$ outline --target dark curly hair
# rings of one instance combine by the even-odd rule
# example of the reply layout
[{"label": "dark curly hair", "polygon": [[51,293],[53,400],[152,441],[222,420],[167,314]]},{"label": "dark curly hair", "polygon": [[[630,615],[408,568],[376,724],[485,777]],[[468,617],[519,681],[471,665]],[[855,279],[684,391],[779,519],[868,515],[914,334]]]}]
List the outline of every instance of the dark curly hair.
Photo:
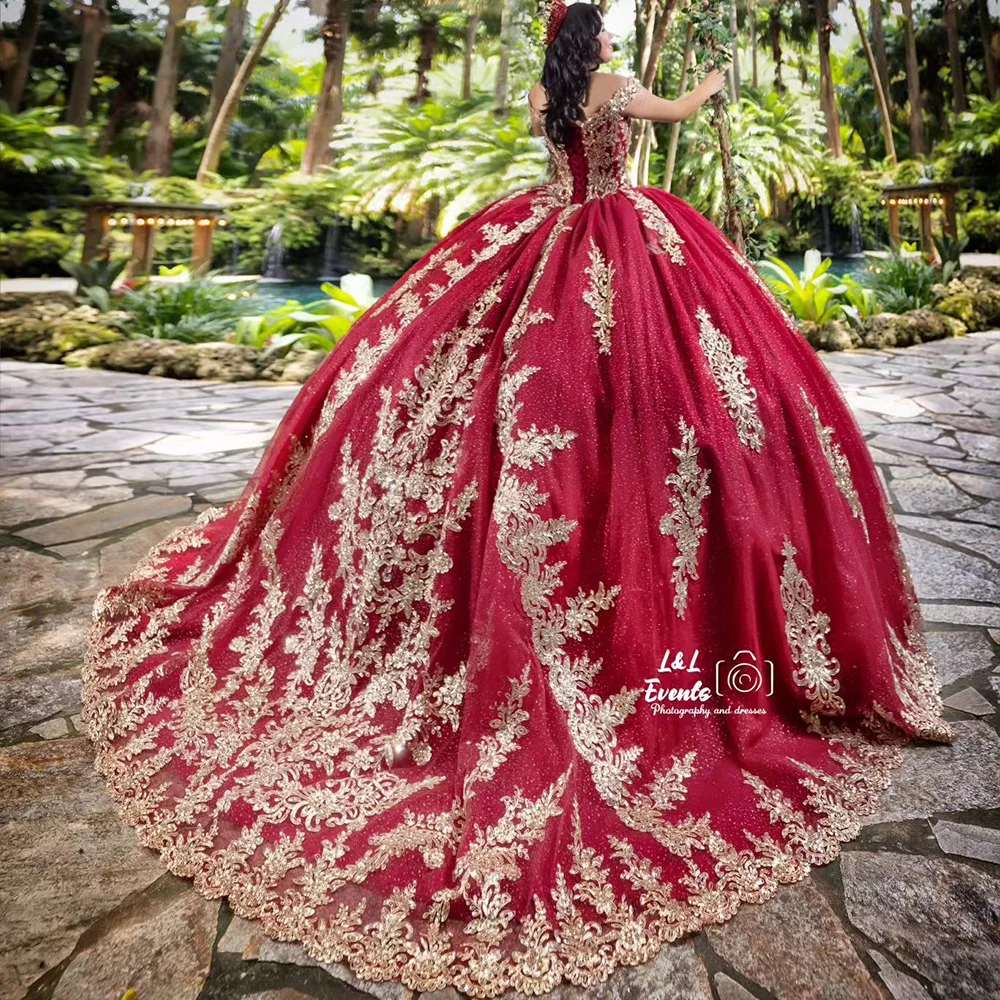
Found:
[{"label": "dark curly hair", "polygon": [[576,122],[585,118],[582,106],[585,100],[590,73],[600,66],[601,44],[598,37],[603,28],[603,16],[599,7],[591,3],[578,2],[569,6],[558,34],[546,52],[541,78],[548,102],[544,115],[544,131],[556,146],[565,147],[569,144]]}]

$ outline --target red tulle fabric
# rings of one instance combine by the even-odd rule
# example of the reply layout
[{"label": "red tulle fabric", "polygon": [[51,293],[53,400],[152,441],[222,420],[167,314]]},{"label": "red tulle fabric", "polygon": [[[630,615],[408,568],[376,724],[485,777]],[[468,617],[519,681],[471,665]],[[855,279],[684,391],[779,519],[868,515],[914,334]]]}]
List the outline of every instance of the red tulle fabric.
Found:
[{"label": "red tulle fabric", "polygon": [[324,961],[346,961],[362,979],[398,979],[417,991],[454,986],[475,996],[547,992],[564,980],[587,986],[654,956],[664,943],[726,918],[833,858],[873,810],[907,739],[952,740],[941,714],[937,680],[889,502],[849,408],[826,368],[729,240],[683,200],[654,188],[631,188],[624,173],[631,82],[602,115],[586,123],[571,155],[553,149],[553,179],[499,199],[462,223],[368,310],[297,394],[239,499],[208,511],[152,549],[126,580],[98,595],[84,669],[84,718],[120,817],[205,895],[227,897],[235,911]]}]

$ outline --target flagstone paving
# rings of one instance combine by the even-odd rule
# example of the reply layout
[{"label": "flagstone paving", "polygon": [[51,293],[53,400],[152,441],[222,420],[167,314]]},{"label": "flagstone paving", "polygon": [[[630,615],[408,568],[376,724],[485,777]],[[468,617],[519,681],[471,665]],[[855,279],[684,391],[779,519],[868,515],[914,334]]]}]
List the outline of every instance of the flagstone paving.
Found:
[{"label": "flagstone paving", "polygon": [[[118,1000],[129,987],[143,1000],[330,1000],[365,997],[416,1000],[401,985],[358,982],[345,967],[319,965],[294,944],[270,941],[221,902],[202,899],[120,824],[92,765],[91,745],[80,727],[80,660],[92,602],[100,588],[120,581],[151,545],[207,507],[237,498],[299,385],[266,383],[187,383],[163,378],[5,361],[0,366],[0,821],[4,845],[0,855],[0,1000]],[[839,857],[760,905],[745,905],[731,921],[665,948],[650,964],[621,970],[601,987],[557,989],[553,999],[781,1000],[973,1000],[1000,995],[1000,743],[997,708],[1000,689],[1000,330],[906,348],[820,355],[846,395],[890,493],[941,676],[948,718],[959,732],[955,745],[912,745],[876,813]],[[455,1000],[452,989],[419,1000]]]}]

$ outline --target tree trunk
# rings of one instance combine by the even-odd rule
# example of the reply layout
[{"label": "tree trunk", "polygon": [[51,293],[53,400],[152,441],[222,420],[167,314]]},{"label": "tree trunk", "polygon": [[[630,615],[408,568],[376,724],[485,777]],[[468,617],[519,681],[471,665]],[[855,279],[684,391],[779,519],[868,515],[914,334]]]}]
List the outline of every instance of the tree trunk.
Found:
[{"label": "tree trunk", "polygon": [[901,0],[905,29],[906,65],[910,119],[911,156],[916,157],[924,154],[924,143],[922,117],[922,104],[919,75],[919,66],[917,58],[912,9],[912,0]]},{"label": "tree trunk", "polygon": [[[671,122],[669,144],[665,167],[663,183],[663,190],[671,192],[681,125],[680,121]],[[678,96],[683,95],[686,91],[688,68],[692,60],[693,36],[693,23],[688,21],[686,32],[681,73],[678,91]]]},{"label": "tree trunk", "polygon": [[829,0],[817,0],[816,11],[820,74],[820,102],[823,110],[826,127],[826,145],[834,157],[842,156],[842,147],[840,134],[839,119],[832,79],[832,73],[830,61],[830,33],[832,27],[829,12]]},{"label": "tree trunk", "polygon": [[878,71],[873,51],[867,37],[856,0],[849,0],[852,13],[857,26],[878,102],[883,129],[887,157],[894,167],[897,163],[897,159],[886,97]]},{"label": "tree trunk", "polygon": [[749,9],[750,27],[751,60],[752,66],[752,85],[755,89],[759,86],[758,63],[757,30],[755,6],[751,5]]},{"label": "tree trunk", "polygon": [[321,33],[324,43],[325,70],[316,108],[311,121],[301,167],[301,173],[312,175],[330,160],[330,140],[334,126],[341,121],[343,109],[343,75],[350,24],[351,6],[350,0],[327,0],[326,15]]},{"label": "tree trunk", "polygon": [[81,19],[81,35],[79,55],[74,68],[69,98],[65,112],[66,124],[82,128],[86,123],[96,72],[101,40],[107,28],[109,18],[104,0],[91,0],[90,5],[76,4],[75,10]]},{"label": "tree trunk", "polygon": [[227,7],[223,34],[217,67],[210,98],[210,108],[205,128],[210,131],[223,101],[234,79],[238,63],[239,51],[243,42],[246,20],[247,0],[230,0]]},{"label": "tree trunk", "polygon": [[499,36],[500,48],[500,55],[494,93],[494,110],[499,114],[506,111],[508,100],[508,84],[510,53],[511,27],[513,11],[513,0],[503,0],[501,11],[500,32]]},{"label": "tree trunk", "polygon": [[466,22],[463,56],[462,97],[466,101],[472,98],[472,68],[476,39],[480,18],[480,14],[470,14]]},{"label": "tree trunk", "polygon": [[960,7],[960,0],[945,0],[944,13],[948,42],[950,68],[952,81],[953,109],[956,113],[968,110],[961,54],[959,44],[959,36],[958,15]]},{"label": "tree trunk", "polygon": [[883,17],[883,0],[870,0],[870,7],[872,38],[874,45],[874,53],[879,77],[887,106],[891,107],[891,97],[889,85],[888,62]]},{"label": "tree trunk", "polygon": [[16,37],[17,51],[17,59],[4,81],[3,95],[13,115],[19,112],[28,79],[33,51],[36,43],[41,15],[46,0],[27,0]]},{"label": "tree trunk", "polygon": [[101,156],[109,154],[119,126],[134,103],[138,88],[139,70],[137,64],[129,63],[119,71],[118,82],[111,99],[107,120],[98,143],[98,151]]},{"label": "tree trunk", "polygon": [[214,173],[217,169],[229,130],[238,108],[239,101],[273,31],[290,4],[290,0],[278,0],[278,1],[244,59],[220,108],[208,139],[198,171],[197,180],[200,184],[206,182],[210,173]]},{"label": "tree trunk", "polygon": [[181,26],[189,8],[189,0],[169,0],[168,19],[154,87],[149,127],[146,140],[143,164],[143,169],[169,175],[172,147],[171,120],[175,104],[181,49]]},{"label": "tree trunk", "polygon": [[[651,17],[647,21],[647,29],[645,33],[649,43],[645,50],[644,62],[640,63],[639,80],[645,88],[652,89],[665,41],[666,32],[676,6],[676,0],[665,0],[663,9],[652,19],[658,5],[658,0],[653,0],[649,9]],[[640,142],[644,141],[647,131],[653,127],[652,122],[643,122],[641,128],[634,129],[630,138],[629,155],[635,157]]]},{"label": "tree trunk", "polygon": [[981,33],[984,50],[984,55],[987,83],[987,92],[990,100],[995,100],[1000,94],[1000,25],[991,22],[987,6],[988,0],[977,0]]},{"label": "tree trunk", "polygon": [[739,64],[738,23],[736,5],[736,0],[729,0],[729,25],[732,42],[731,71],[730,81],[731,85],[731,103],[736,103],[740,100],[741,92]]},{"label": "tree trunk", "polygon": [[783,83],[781,75],[782,59],[780,9],[773,7],[769,12],[769,21],[772,57],[774,64],[774,89],[779,95],[783,95],[786,89]]}]

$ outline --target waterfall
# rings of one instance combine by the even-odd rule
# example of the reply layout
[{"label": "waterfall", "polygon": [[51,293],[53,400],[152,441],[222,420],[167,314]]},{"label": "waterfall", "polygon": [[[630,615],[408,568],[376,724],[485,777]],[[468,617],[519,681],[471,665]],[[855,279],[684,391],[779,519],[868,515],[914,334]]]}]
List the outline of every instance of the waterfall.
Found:
[{"label": "waterfall", "polygon": [[823,251],[827,256],[832,255],[830,217],[829,204],[825,201],[821,201],[820,206]]},{"label": "waterfall", "polygon": [[853,254],[861,254],[863,251],[863,243],[860,220],[860,211],[856,203],[852,203],[852,216],[850,228],[850,252]]},{"label": "waterfall", "polygon": [[322,263],[320,272],[321,280],[334,280],[338,271],[343,269],[337,267],[339,255],[339,248],[340,226],[339,222],[335,222],[327,227],[325,235]]},{"label": "waterfall", "polygon": [[286,249],[283,243],[283,224],[279,221],[274,224],[269,233],[266,242],[264,256],[261,271],[261,278],[283,279],[287,277],[286,268]]}]

